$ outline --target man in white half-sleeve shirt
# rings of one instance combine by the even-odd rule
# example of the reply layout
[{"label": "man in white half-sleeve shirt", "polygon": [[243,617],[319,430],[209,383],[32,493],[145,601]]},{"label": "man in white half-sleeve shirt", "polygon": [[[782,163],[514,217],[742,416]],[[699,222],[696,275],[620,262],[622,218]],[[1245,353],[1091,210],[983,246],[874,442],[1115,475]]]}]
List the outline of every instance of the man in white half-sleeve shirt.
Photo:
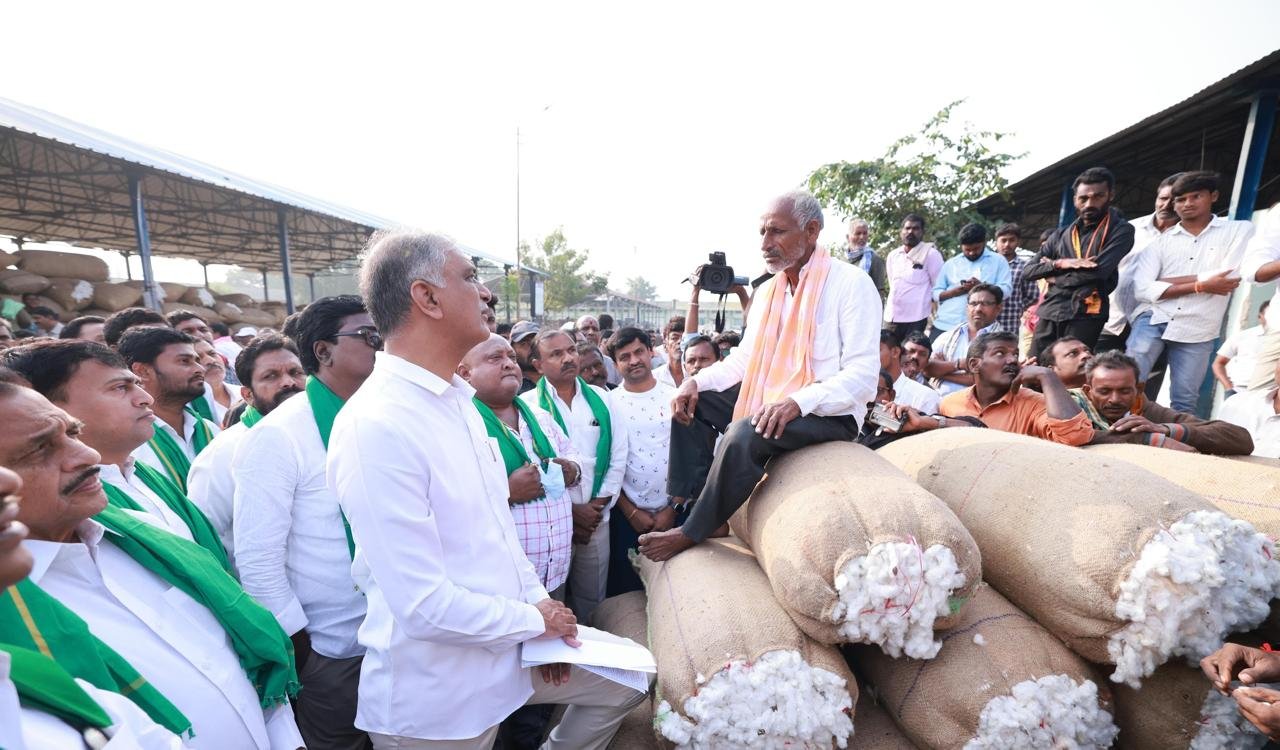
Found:
[{"label": "man in white half-sleeve shirt", "polygon": [[[268,612],[252,601],[207,551],[163,530],[145,514],[125,515],[107,503],[99,477],[100,455],[78,439],[79,422],[35,391],[0,382],[0,408],[6,416],[6,429],[0,432],[0,463],[13,469],[23,480],[23,498],[18,517],[30,530],[27,546],[35,562],[28,582],[82,618],[91,633],[117,653],[191,722],[190,747],[206,750],[244,749],[293,750],[303,745],[288,700],[298,691],[289,641]],[[33,617],[39,613],[33,601],[27,601]]]},{"label": "man in white half-sleeve shirt", "polygon": [[557,664],[536,670],[521,668],[520,643],[531,639],[563,637],[575,646],[576,619],[566,606],[550,598],[520,546],[507,501],[509,488],[503,459],[473,403],[474,391],[455,371],[465,354],[489,336],[483,315],[489,295],[470,260],[442,235],[394,231],[373,236],[360,270],[360,289],[387,347],[378,353],[373,373],[337,417],[328,450],[328,481],[349,520],[357,548],[353,571],[368,601],[368,613],[358,635],[367,652],[362,666],[356,726],[370,733],[376,748],[489,748],[501,720],[526,702],[570,705],[545,746],[576,750],[605,748],[626,713],[645,698],[644,694],[579,669]]},{"label": "man in white half-sleeve shirt", "polygon": [[610,552],[609,541],[609,523],[611,510],[620,489],[626,461],[625,433],[611,414],[610,392],[588,384],[579,376],[576,344],[571,336],[561,330],[543,330],[535,337],[531,352],[533,363],[542,376],[534,389],[519,395],[529,406],[547,411],[568,435],[580,460],[583,474],[583,491],[573,507],[574,543],[569,582],[569,604],[579,619],[588,623],[594,610],[605,597]]},{"label": "man in white half-sleeve shirt", "polygon": [[[817,443],[856,439],[868,403],[875,399],[879,365],[880,297],[868,275],[845,263],[835,262],[816,243],[823,224],[822,207],[812,195],[798,190],[776,199],[760,219],[761,253],[772,278],[756,289],[743,342],[726,358],[684,381],[673,404],[669,495],[689,498],[689,469],[678,470],[678,463],[702,465],[715,445],[706,480],[685,524],[667,531],[651,532],[640,537],[640,552],[655,561],[663,561],[712,535],[743,504],[765,473],[765,465],[771,457]],[[723,432],[723,439],[714,444],[716,432]],[[729,396],[734,386],[740,386],[735,398]]]},{"label": "man in white half-sleeve shirt", "polygon": [[[358,295],[340,295],[317,299],[296,316],[290,327],[308,375],[304,392],[284,402],[254,426],[239,444],[232,466],[235,479],[233,522],[237,564],[244,589],[270,611],[293,640],[302,689],[296,703],[297,722],[308,747],[357,750],[368,746],[368,735],[354,727],[362,649],[356,635],[365,613],[365,599],[351,580],[352,551],[338,501],[326,484],[326,446],[334,417],[370,374],[381,339]],[[256,343],[251,342],[242,357],[248,356]]]},{"label": "man in white half-sleeve shirt", "polygon": [[235,484],[233,464],[237,449],[244,438],[263,418],[287,399],[302,392],[305,384],[305,374],[297,348],[291,339],[271,332],[254,339],[243,348],[235,364],[242,396],[248,405],[237,423],[222,431],[192,464],[188,479],[188,496],[204,512],[219,534],[231,562],[235,567],[234,552],[233,511]]},{"label": "man in white half-sleeve shirt", "polygon": [[[1251,241],[1242,264],[1241,273],[1244,280],[1258,284],[1264,284],[1280,279],[1280,202],[1270,208]],[[1274,376],[1276,365],[1280,360],[1280,286],[1278,284],[1267,312],[1267,331],[1259,348],[1253,372],[1249,379],[1250,389],[1269,388],[1276,384]]]}]

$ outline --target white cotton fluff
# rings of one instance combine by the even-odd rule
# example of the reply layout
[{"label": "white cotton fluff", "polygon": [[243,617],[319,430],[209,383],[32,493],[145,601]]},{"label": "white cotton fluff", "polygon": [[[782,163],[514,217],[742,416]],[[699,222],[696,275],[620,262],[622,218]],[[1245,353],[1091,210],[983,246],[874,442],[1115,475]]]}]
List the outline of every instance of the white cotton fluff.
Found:
[{"label": "white cotton fluff", "polygon": [[681,748],[713,749],[718,748],[831,748],[832,742],[844,749],[853,730],[852,700],[844,679],[829,671],[808,665],[796,650],[780,650],[766,653],[753,663],[734,661],[710,678],[684,704],[684,716],[673,710],[667,701],[660,702],[655,713],[655,724],[661,735]]},{"label": "white cotton fluff", "polygon": [[1274,544],[1247,522],[1232,519],[1217,511],[1194,511],[1153,537],[1144,547],[1130,574],[1121,584],[1115,614],[1129,624],[1110,637],[1107,649],[1117,668],[1110,679],[1135,687],[1171,656],[1182,656],[1193,662],[1214,651],[1230,632],[1250,629],[1264,620],[1268,613],[1268,603],[1280,593],[1280,562],[1275,559]]},{"label": "white cotton fluff", "polygon": [[999,696],[989,701],[980,714],[977,735],[965,745],[965,750],[1020,750],[1024,748],[1078,748],[1082,750],[1110,747],[1119,731],[1110,715],[1099,706],[1097,685],[1088,679],[1080,683],[1065,675],[1058,674],[1021,682],[1013,686],[1010,695]]},{"label": "white cotton fluff", "polygon": [[1189,746],[1189,750],[1257,750],[1265,745],[1266,739],[1240,712],[1237,704],[1233,699],[1214,690],[1210,690],[1202,706],[1199,723],[1201,727]]},{"label": "white cotton fluff", "polygon": [[70,292],[71,298],[78,302],[82,303],[91,299],[94,295],[94,287],[88,282],[80,279],[73,287]]},{"label": "white cotton fluff", "polygon": [[914,540],[910,542],[884,542],[873,545],[867,555],[849,560],[833,581],[839,598],[833,610],[834,619],[840,623],[839,633],[847,642],[876,644],[887,654],[896,658],[904,653],[911,658],[928,659],[935,657],[941,647],[941,641],[934,638],[934,621],[950,613],[950,594],[967,583],[952,550],[936,543],[924,551]]}]

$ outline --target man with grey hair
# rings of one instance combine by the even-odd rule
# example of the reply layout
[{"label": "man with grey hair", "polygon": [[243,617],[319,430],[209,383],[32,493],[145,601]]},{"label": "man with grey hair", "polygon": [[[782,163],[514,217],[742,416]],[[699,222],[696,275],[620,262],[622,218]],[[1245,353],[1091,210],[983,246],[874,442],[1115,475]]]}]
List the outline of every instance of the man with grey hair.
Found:
[{"label": "man with grey hair", "polygon": [[521,667],[521,642],[538,638],[559,638],[578,646],[576,619],[567,606],[550,598],[520,544],[508,505],[509,488],[503,455],[490,437],[473,400],[475,391],[455,372],[464,355],[489,336],[483,315],[490,293],[479,281],[474,264],[446,236],[398,230],[374,235],[361,265],[360,289],[385,344],[368,379],[336,416],[328,445],[327,478],[349,524],[354,547],[353,578],[367,597],[368,611],[358,639],[367,650],[361,671],[356,726],[369,733],[375,748],[489,748],[503,718],[525,703],[570,705],[544,746],[552,748],[605,748],[625,715],[647,695],[575,667],[560,664],[531,669]]},{"label": "man with grey hair", "polygon": [[603,361],[606,373],[606,381],[612,388],[621,383],[621,376],[613,359],[604,353],[602,347],[600,323],[596,317],[589,315],[583,315],[576,321],[576,330],[584,336],[585,342],[593,345],[599,350]]},{"label": "man with grey hair", "polygon": [[[818,249],[817,240],[824,223],[820,204],[811,194],[797,191],[776,198],[762,217],[760,228],[762,256],[768,271],[775,274],[756,291],[742,343],[723,359],[685,379],[673,401],[668,494],[677,498],[698,497],[687,520],[681,527],[640,536],[640,551],[652,560],[663,561],[712,535],[742,505],[765,474],[765,466],[772,457],[821,442],[856,439],[868,403],[874,400],[880,368],[878,327],[882,306],[870,276]],[[708,472],[699,492],[700,471]]]},{"label": "man with grey hair", "polygon": [[870,276],[883,300],[888,292],[888,286],[885,262],[869,245],[869,223],[862,219],[856,218],[849,222],[847,235],[848,245],[845,251],[845,259],[851,264],[860,268]]}]

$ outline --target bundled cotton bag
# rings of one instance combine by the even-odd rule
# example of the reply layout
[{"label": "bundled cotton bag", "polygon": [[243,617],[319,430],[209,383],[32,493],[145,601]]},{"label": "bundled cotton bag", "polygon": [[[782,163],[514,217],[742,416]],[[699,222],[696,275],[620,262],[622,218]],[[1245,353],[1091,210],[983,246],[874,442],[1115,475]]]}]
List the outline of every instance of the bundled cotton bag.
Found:
[{"label": "bundled cotton bag", "polygon": [[43,250],[22,250],[17,253],[18,257],[18,267],[31,273],[49,277],[60,277],[81,279],[91,282],[106,282],[109,278],[109,268],[105,260],[94,256],[77,253]]},{"label": "bundled cotton bag", "polygon": [[915,476],[920,485],[946,502],[972,534],[982,552],[986,581],[1089,661],[1116,665],[1111,680],[1134,686],[1172,656],[1198,659],[1213,651],[1229,633],[1253,628],[1268,615],[1268,602],[1280,592],[1280,567],[1272,542],[1245,521],[1229,518],[1200,496],[1142,469],[1085,451],[1031,438],[986,437],[993,430],[950,428],[905,438],[882,448],[879,453]]},{"label": "bundled cotton bag", "polygon": [[940,645],[932,631],[950,626],[981,577],[981,558],[976,543],[951,510],[875,452],[854,443],[830,442],[800,449],[771,460],[766,477],[730,522],[731,530],[755,552],[779,602],[808,636],[823,643],[875,643],[892,656],[933,657]]},{"label": "bundled cotton bag", "polygon": [[56,302],[69,313],[73,313],[88,308],[93,301],[95,293],[94,284],[82,279],[55,277],[50,279],[50,286],[42,293]]},{"label": "bundled cotton bag", "polygon": [[1172,750],[1182,748],[1201,750],[1256,750],[1264,746],[1266,738],[1240,714],[1235,701],[1215,690],[1206,676],[1197,668],[1178,663],[1170,663],[1159,668],[1136,690],[1123,685],[1115,688],[1115,713],[1121,731],[1117,746],[1134,750]]},{"label": "bundled cotton bag", "polygon": [[849,745],[850,750],[916,750],[917,746],[908,738],[889,715],[874,699],[871,690],[860,687],[855,706],[856,731]]},{"label": "bundled cotton bag", "polygon": [[[647,602],[644,592],[634,591],[605,599],[593,612],[592,621],[595,627],[613,634],[630,639],[642,645],[648,646],[647,620]],[[654,729],[654,710],[652,698],[637,706],[625,717],[609,746],[610,750],[658,750],[661,746]]]},{"label": "bundled cotton bag", "polygon": [[817,643],[803,634],[774,598],[769,583],[754,557],[737,539],[710,539],[660,564],[641,558],[640,574],[648,597],[649,644],[658,666],[656,724],[661,735],[681,748],[722,748],[846,747],[854,728],[851,716],[856,685],[843,658],[833,647]]},{"label": "bundled cotton bag", "polygon": [[126,283],[101,282],[94,285],[93,307],[113,312],[137,305],[142,300],[142,289],[137,286]]}]

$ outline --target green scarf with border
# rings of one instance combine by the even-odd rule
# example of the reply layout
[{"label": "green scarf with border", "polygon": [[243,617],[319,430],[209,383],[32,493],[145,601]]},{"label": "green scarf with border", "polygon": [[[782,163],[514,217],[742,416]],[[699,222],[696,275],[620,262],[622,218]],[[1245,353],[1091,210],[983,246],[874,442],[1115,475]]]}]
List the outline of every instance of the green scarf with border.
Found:
[{"label": "green scarf with border", "polygon": [[[330,436],[335,419],[345,402],[313,374],[306,379],[305,391],[323,444],[327,452]],[[348,545],[350,557],[354,560],[355,544],[350,525],[343,511],[339,508]]]},{"label": "green scarf with border", "polygon": [[206,393],[190,402],[189,401],[188,407],[192,412],[205,419],[211,422],[217,423],[209,398],[209,394]]},{"label": "green scarf with border", "polygon": [[31,650],[0,643],[0,650],[8,653],[10,657],[10,678],[16,689],[21,706],[58,717],[80,732],[87,728],[104,729],[113,723],[109,715],[74,679],[69,673],[50,658]]},{"label": "green scarf with border", "polygon": [[[582,378],[577,377],[577,385],[591,410],[600,429],[600,435],[597,441],[594,477],[591,498],[597,497],[609,468],[612,448],[611,419],[608,408],[596,393]],[[539,405],[551,414],[567,435],[570,433],[550,391],[549,384],[545,376],[538,381],[537,388]]]},{"label": "green scarf with border", "polygon": [[[477,398],[473,398],[476,407],[483,419],[489,436],[497,440],[504,459],[506,470],[509,475],[532,461],[519,437],[518,433],[501,420],[487,405]],[[545,471],[549,459],[555,458],[555,453],[530,408],[521,399],[517,398],[512,402],[529,429],[534,443],[534,448]]]},{"label": "green scarf with border", "polygon": [[299,688],[292,644],[271,613],[252,599],[209,551],[126,513],[109,504],[93,518],[111,531],[104,538],[117,546],[140,565],[187,594],[207,609],[224,629],[247,677],[258,693],[262,708],[270,708],[295,696]]},{"label": "green scarf with border", "polygon": [[[187,478],[191,465],[191,460],[174,438],[157,423],[153,429],[153,436],[147,443],[161,462],[168,477],[185,493],[187,489]],[[204,450],[214,437],[208,421],[198,415],[189,406],[185,411],[193,415],[197,419],[193,435],[193,445],[197,455]]]},{"label": "green scarf with border", "polygon": [[[235,575],[228,559],[226,550],[217,532],[207,517],[168,477],[140,461],[134,461],[134,470],[139,480],[162,500],[187,525],[195,543],[209,551],[229,574]],[[104,481],[103,485],[110,504],[136,511],[146,512],[125,490]]]},{"label": "green scarf with border", "polygon": [[250,429],[263,418],[264,415],[252,405],[247,405],[243,411],[240,421],[241,424],[245,425],[246,429]]},{"label": "green scarf with border", "polygon": [[[130,663],[92,633],[82,618],[28,579],[0,592],[0,648],[13,654],[22,649],[54,661],[65,673],[85,680],[100,689],[115,692],[127,697],[153,720],[176,734],[190,736],[192,723],[153,686],[134,669]],[[15,657],[13,678],[21,697],[23,693],[22,680],[29,676],[36,693],[49,684],[49,666],[27,658],[20,666],[19,657]],[[49,704],[49,699],[35,696],[32,700]]]}]

